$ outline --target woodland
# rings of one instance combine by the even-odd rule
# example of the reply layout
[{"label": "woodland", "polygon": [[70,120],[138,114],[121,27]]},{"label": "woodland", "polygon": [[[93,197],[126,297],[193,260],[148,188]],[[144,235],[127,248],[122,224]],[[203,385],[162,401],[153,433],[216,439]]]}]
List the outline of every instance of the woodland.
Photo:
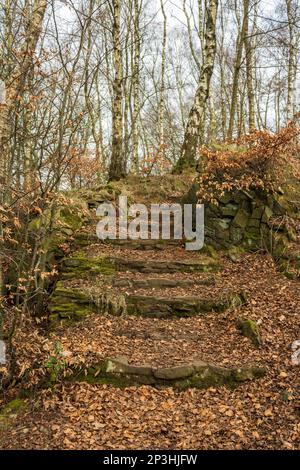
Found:
[{"label": "woodland", "polygon": [[[299,92],[300,38],[300,0],[0,0],[0,450],[195,451],[220,450],[300,450],[300,96]],[[121,237],[122,213],[118,205],[121,195],[128,201],[126,228],[134,223],[130,206],[136,204],[137,212],[156,208],[158,237],[153,236],[153,226],[147,218],[146,235]],[[197,224],[197,206],[205,208],[202,249],[187,249],[193,240],[184,229],[177,237],[175,206],[182,216],[183,228],[188,205],[193,205],[193,229]],[[101,206],[113,208],[117,237],[101,239],[97,230]],[[171,208],[167,220],[160,210],[163,204]],[[163,236],[163,224],[168,220],[170,233]]]}]

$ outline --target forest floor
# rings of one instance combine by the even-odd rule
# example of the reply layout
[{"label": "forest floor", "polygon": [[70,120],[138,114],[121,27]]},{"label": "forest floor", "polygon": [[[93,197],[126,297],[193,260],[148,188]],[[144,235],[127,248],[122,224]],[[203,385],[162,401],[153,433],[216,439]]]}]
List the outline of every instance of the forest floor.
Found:
[{"label": "forest floor", "polygon": [[56,332],[51,341],[60,340],[64,348],[81,357],[96,352],[104,356],[126,355],[133,363],[148,363],[162,365],[173,365],[194,357],[225,365],[262,361],[267,366],[267,373],[264,378],[244,384],[233,390],[223,387],[204,390],[190,389],[183,392],[176,391],[171,388],[159,389],[147,386],[120,389],[104,384],[91,385],[84,383],[61,384],[54,390],[44,390],[32,399],[26,401],[26,408],[17,415],[12,425],[1,437],[2,449],[217,449],[300,449],[299,368],[291,364],[291,343],[300,337],[299,325],[300,305],[300,286],[298,282],[285,279],[278,273],[269,257],[260,255],[249,255],[236,263],[227,261],[214,289],[224,285],[243,286],[250,295],[251,301],[238,313],[259,321],[264,344],[262,348],[257,349],[237,331],[235,324],[237,311],[228,311],[221,314],[211,313],[198,317],[169,320],[129,317],[117,317],[92,315],[78,325]]},{"label": "forest floor", "polygon": [[[181,391],[168,387],[162,388],[146,385],[117,388],[109,384],[77,382],[62,382],[51,388],[40,390],[24,401],[21,409],[8,415],[10,424],[1,429],[0,420],[0,441],[2,449],[251,449],[300,449],[300,393],[299,366],[292,365],[292,342],[300,339],[300,282],[283,277],[277,270],[271,256],[262,253],[244,254],[234,261],[220,254],[221,269],[215,273],[144,273],[130,270],[118,272],[117,279],[125,282],[118,287],[119,294],[143,295],[169,299],[197,296],[213,299],[232,291],[243,291],[248,299],[244,305],[217,313],[213,311],[186,318],[148,318],[143,316],[91,314],[82,321],[69,326],[59,326],[49,335],[47,346],[60,343],[68,355],[68,362],[92,362],[93,358],[126,357],[129,364],[149,364],[154,367],[169,367],[199,359],[225,367],[253,364],[262,364],[266,369],[265,377],[244,383],[233,389],[223,386],[204,389],[191,388]],[[105,245],[99,243],[85,249],[85,255],[91,258],[98,255],[115,256],[128,260],[161,261],[197,259],[197,253],[188,253],[180,246],[169,247],[164,250],[141,251]],[[250,318],[258,323],[263,343],[258,349],[237,328],[236,324],[239,317]],[[92,278],[78,278],[65,281],[65,287],[71,289],[78,287],[95,292],[102,289],[105,282],[107,290],[113,287],[100,275]],[[170,288],[157,287],[149,289],[135,283],[149,278],[186,281],[186,285]],[[29,361],[39,340],[33,337],[29,348],[24,350],[24,362]]]}]

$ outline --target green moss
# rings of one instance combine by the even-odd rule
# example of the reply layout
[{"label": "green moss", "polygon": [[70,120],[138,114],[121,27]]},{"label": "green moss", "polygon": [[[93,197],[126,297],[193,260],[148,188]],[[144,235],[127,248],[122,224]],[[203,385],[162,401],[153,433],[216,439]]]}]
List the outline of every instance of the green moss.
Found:
[{"label": "green moss", "polygon": [[87,369],[76,371],[73,375],[68,378],[69,381],[74,382],[85,382],[91,384],[106,384],[114,386],[118,388],[124,388],[128,386],[133,385],[132,379],[123,376],[113,375],[106,374],[104,368],[104,364],[99,364],[99,365],[91,367]]},{"label": "green moss", "polygon": [[214,247],[213,246],[209,244],[205,244],[201,250],[200,249],[200,254],[204,254],[214,259],[219,259],[219,257],[218,253]]},{"label": "green moss", "polygon": [[99,311],[99,307],[95,303],[89,294],[87,294],[79,289],[70,289],[64,286],[62,282],[58,282],[56,287],[49,299],[49,303],[48,308],[50,312],[50,319],[51,327],[54,327],[56,323],[62,320],[70,322],[76,322],[81,320],[91,313]]},{"label": "green moss", "polygon": [[262,343],[258,327],[255,321],[248,319],[241,319],[243,318],[239,319],[237,323],[238,327],[241,331],[244,336],[250,339],[254,346],[259,347]]},{"label": "green moss", "polygon": [[242,208],[238,210],[234,219],[233,220],[233,225],[236,227],[242,228],[246,228],[248,221],[249,217],[249,213],[244,209],[242,209]]},{"label": "green moss", "polygon": [[73,231],[77,230],[81,227],[83,222],[83,218],[82,215],[75,211],[69,208],[64,208],[60,209],[59,217],[62,224],[64,224],[71,228]]},{"label": "green moss", "polygon": [[12,413],[17,412],[24,408],[25,406],[24,400],[18,398],[13,400],[6,405],[0,410],[0,414],[1,416]]},{"label": "green moss", "polygon": [[127,314],[131,315],[162,318],[175,317],[190,317],[199,314],[209,312],[222,312],[229,308],[237,308],[244,304],[245,300],[242,294],[233,293],[220,299],[213,299],[183,298],[171,299],[132,295],[127,297]]},{"label": "green moss", "polygon": [[228,256],[233,262],[237,262],[245,252],[245,250],[243,247],[239,246],[231,246],[228,250],[227,252]]},{"label": "green moss", "polygon": [[261,377],[265,374],[265,369],[260,367],[254,366],[238,368],[228,368],[219,367],[199,361],[196,363],[187,364],[178,368],[162,369],[153,369],[148,366],[132,366],[126,362],[116,359],[107,359],[88,368],[80,366],[74,369],[72,375],[67,377],[66,380],[74,382],[81,381],[93,384],[109,384],[121,388],[129,386],[148,385],[160,387],[171,387],[181,390],[192,387],[201,389],[213,386],[224,386],[235,387],[241,383]]},{"label": "green moss", "polygon": [[[214,386],[226,385],[226,378],[225,374],[220,374],[222,373],[216,371],[211,368],[207,368],[204,372],[198,373],[187,379],[175,382],[174,387],[180,390],[182,390],[193,387],[195,388],[202,389],[208,388]],[[231,374],[228,372],[228,376]]]},{"label": "green moss", "polygon": [[231,383],[239,384],[240,383],[262,377],[265,375],[266,371],[264,367],[246,367],[244,368],[240,368],[232,371],[231,374]]},{"label": "green moss", "polygon": [[67,279],[87,277],[101,275],[111,275],[115,273],[116,269],[111,262],[104,257],[90,258],[80,252],[76,252],[73,256],[69,258],[65,258],[62,263],[62,278]]},{"label": "green moss", "polygon": [[25,407],[26,405],[23,399],[18,398],[13,400],[6,405],[0,409],[0,429],[3,430],[7,429],[12,423],[12,422],[17,416]]}]

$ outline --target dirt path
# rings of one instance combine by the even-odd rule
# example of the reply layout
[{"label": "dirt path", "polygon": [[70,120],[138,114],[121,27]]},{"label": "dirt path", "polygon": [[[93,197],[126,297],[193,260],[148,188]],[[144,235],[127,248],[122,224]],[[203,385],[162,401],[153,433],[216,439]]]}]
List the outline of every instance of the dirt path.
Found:
[{"label": "dirt path", "polygon": [[[12,417],[10,425],[1,436],[3,449],[216,449],[300,449],[299,367],[291,363],[292,343],[300,338],[300,283],[286,279],[277,272],[271,258],[266,255],[244,255],[234,263],[224,256],[214,260],[210,258],[198,269],[202,255],[195,253],[188,255],[179,244],[158,249],[136,250],[129,247],[114,247],[97,243],[72,254],[63,271],[58,293],[52,302],[52,313],[57,326],[50,336],[51,345],[60,344],[69,365],[86,364],[86,380],[81,373],[80,380],[56,384],[55,391],[48,389],[27,400],[25,409]],[[203,376],[209,369],[194,369],[199,360],[226,370],[236,371],[240,367],[260,366],[264,368],[264,376],[256,379],[252,376],[233,388],[224,385],[219,375],[205,385]],[[256,321],[264,344],[258,349],[237,329],[237,320],[241,317]],[[89,368],[116,357],[124,369],[113,370],[122,388],[113,386],[107,369],[93,369],[92,381]],[[104,271],[99,270],[99,258],[105,259],[114,257],[126,261],[127,265],[106,262]],[[75,310],[78,314],[87,296],[90,300],[84,307],[81,321],[69,324]],[[239,306],[229,302],[233,293],[244,296]],[[113,310],[107,299],[107,291],[111,303],[124,305],[121,313]],[[141,379],[131,366],[144,367]],[[176,298],[182,306],[187,301],[186,309],[178,309]],[[183,366],[183,377],[177,375],[178,367]],[[184,268],[175,263],[179,261],[187,263]],[[198,268],[188,269],[188,261]],[[186,367],[192,364],[192,372],[188,373]],[[162,378],[152,383],[154,375]],[[143,383],[147,376],[150,385]],[[106,295],[105,309],[102,296]],[[156,371],[165,371],[163,376]]]}]

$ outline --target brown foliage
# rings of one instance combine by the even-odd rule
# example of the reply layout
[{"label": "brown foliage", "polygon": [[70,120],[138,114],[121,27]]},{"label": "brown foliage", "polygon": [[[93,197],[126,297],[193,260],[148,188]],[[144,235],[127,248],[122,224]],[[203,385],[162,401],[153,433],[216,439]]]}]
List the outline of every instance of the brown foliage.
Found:
[{"label": "brown foliage", "polygon": [[299,144],[298,139],[300,132],[300,128],[296,121],[292,121],[277,133],[266,131],[255,131],[232,143],[220,149],[201,148],[201,153],[204,164],[198,180],[200,185],[199,196],[201,200],[216,202],[216,197],[232,190],[248,190],[258,188],[267,192],[273,192],[291,176],[299,177],[295,158],[299,153]]}]

